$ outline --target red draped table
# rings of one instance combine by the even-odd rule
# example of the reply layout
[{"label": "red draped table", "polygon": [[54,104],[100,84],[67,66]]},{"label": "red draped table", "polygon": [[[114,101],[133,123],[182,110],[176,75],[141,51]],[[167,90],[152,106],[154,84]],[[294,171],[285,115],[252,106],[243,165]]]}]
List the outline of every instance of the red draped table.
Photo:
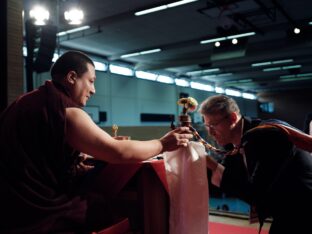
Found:
[{"label": "red draped table", "polygon": [[165,168],[163,160],[152,160],[138,163],[124,164],[108,164],[99,171],[93,184],[91,191],[95,193],[100,197],[110,204],[110,209],[111,215],[117,218],[120,217],[128,217],[132,228],[135,231],[146,234],[164,234],[169,233],[169,207],[168,184],[167,184]]}]

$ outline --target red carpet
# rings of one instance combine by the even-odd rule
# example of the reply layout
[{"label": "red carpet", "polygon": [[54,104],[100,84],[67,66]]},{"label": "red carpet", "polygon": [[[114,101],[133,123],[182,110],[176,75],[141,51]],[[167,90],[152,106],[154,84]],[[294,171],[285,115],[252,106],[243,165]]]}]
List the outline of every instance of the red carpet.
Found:
[{"label": "red carpet", "polygon": [[[250,227],[244,227],[228,224],[219,223],[213,222],[209,222],[209,234],[258,234],[258,228]],[[268,231],[262,229],[261,234],[268,234]]]}]

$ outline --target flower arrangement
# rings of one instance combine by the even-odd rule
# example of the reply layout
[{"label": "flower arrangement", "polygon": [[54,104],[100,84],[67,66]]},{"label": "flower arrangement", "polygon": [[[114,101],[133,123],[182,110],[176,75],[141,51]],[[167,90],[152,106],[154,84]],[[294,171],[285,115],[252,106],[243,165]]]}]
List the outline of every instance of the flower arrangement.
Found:
[{"label": "flower arrangement", "polygon": [[187,115],[188,112],[192,112],[195,111],[198,105],[198,104],[197,100],[192,97],[188,97],[186,98],[180,98],[177,103],[179,105],[183,106],[182,114],[185,115]]}]

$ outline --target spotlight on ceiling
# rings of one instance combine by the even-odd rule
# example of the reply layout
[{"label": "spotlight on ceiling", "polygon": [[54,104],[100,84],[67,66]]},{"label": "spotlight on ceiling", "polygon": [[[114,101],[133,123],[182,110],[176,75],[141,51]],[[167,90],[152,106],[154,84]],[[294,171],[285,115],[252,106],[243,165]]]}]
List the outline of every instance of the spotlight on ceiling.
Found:
[{"label": "spotlight on ceiling", "polygon": [[65,20],[67,20],[69,24],[76,25],[77,25],[81,24],[84,17],[84,14],[82,10],[78,9],[74,9],[76,8],[69,10],[70,11],[65,11],[64,14]]},{"label": "spotlight on ceiling", "polygon": [[238,43],[238,41],[235,37],[233,40],[232,38],[232,44],[234,44],[234,45]]},{"label": "spotlight on ceiling", "polygon": [[294,32],[295,34],[299,34],[301,30],[299,29],[301,28],[296,28],[298,27],[294,28]]},{"label": "spotlight on ceiling", "polygon": [[29,14],[30,18],[34,19],[35,20],[34,23],[36,25],[45,25],[46,23],[49,19],[49,11],[47,10],[43,7],[39,6],[35,6],[34,8],[30,10]]},{"label": "spotlight on ceiling", "polygon": [[216,46],[214,47],[220,47],[221,43],[218,41],[217,42],[216,41],[214,45]]}]

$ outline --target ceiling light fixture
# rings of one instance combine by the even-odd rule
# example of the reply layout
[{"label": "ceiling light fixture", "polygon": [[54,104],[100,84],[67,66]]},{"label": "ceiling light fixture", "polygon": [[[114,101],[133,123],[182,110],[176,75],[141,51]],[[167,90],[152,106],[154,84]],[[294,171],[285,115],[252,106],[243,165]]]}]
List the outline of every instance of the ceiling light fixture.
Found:
[{"label": "ceiling light fixture", "polygon": [[211,69],[199,70],[195,71],[191,71],[186,73],[188,75],[196,75],[206,73],[208,73],[217,72],[221,70],[218,68],[213,68]]},{"label": "ceiling light fixture", "polygon": [[174,83],[174,79],[172,77],[161,75],[158,76],[156,81],[163,83],[170,84]]},{"label": "ceiling light fixture", "polygon": [[284,70],[295,69],[300,68],[303,66],[301,65],[291,65],[293,66],[289,66],[277,67],[267,68],[263,69],[263,72],[268,72],[275,71]]},{"label": "ceiling light fixture", "polygon": [[200,90],[209,91],[214,91],[214,87],[213,86],[200,83],[196,82],[191,82],[191,84],[190,82],[191,88]]},{"label": "ceiling light fixture", "polygon": [[47,10],[43,7],[39,6],[35,6],[31,11],[30,9],[29,16],[35,20],[34,24],[37,25],[45,25],[48,20],[50,15],[48,10]]},{"label": "ceiling light fixture", "polygon": [[252,67],[267,66],[267,65],[278,64],[286,63],[290,63],[294,61],[293,59],[285,59],[283,60],[279,60],[271,61],[256,63],[251,64]]},{"label": "ceiling light fixture", "polygon": [[299,73],[301,74],[287,75],[280,76],[281,79],[285,79],[299,77],[308,77],[312,78],[312,73]]},{"label": "ceiling light fixture", "polygon": [[136,56],[149,54],[154,53],[160,52],[161,50],[162,49],[159,48],[155,49],[143,51],[133,53],[121,55],[120,57],[123,58],[131,57]]},{"label": "ceiling light fixture", "polygon": [[298,27],[294,28],[294,32],[295,34],[299,34],[300,32],[300,28],[296,28]]},{"label": "ceiling light fixture", "polygon": [[175,79],[175,84],[178,86],[185,87],[189,87],[190,85],[191,84],[187,81],[183,79]]},{"label": "ceiling light fixture", "polygon": [[242,97],[246,99],[256,100],[254,99],[256,99],[256,95],[249,93],[242,93]]},{"label": "ceiling light fixture", "polygon": [[238,41],[235,37],[233,40],[232,38],[232,44],[234,44],[234,45],[238,43]]},{"label": "ceiling light fixture", "polygon": [[133,76],[134,74],[134,73],[133,69],[132,69],[128,67],[120,66],[122,65],[109,64],[109,70],[112,74],[113,73],[126,76]]},{"label": "ceiling light fixture", "polygon": [[137,78],[149,80],[155,81],[158,75],[153,73],[142,71],[135,71],[135,75]]},{"label": "ceiling light fixture", "polygon": [[209,39],[200,41],[200,44],[205,44],[209,43],[218,42],[231,39],[235,39],[245,37],[252,36],[256,34],[255,32],[246,32],[248,33],[237,34],[229,36],[216,38]]},{"label": "ceiling light fixture", "polygon": [[311,80],[312,78],[312,77],[295,77],[293,78],[289,78],[281,79],[280,82],[283,82],[296,81]]},{"label": "ceiling light fixture", "polygon": [[76,28],[70,30],[64,31],[57,33],[57,35],[58,37],[63,36],[77,32],[89,29],[91,27],[87,25],[85,26],[84,26]]},{"label": "ceiling light fixture", "polygon": [[225,92],[224,88],[220,87],[215,87],[215,91],[216,93],[220,93],[221,94]]},{"label": "ceiling light fixture", "polygon": [[166,9],[175,7],[185,4],[197,1],[199,0],[182,0],[180,1],[179,1],[168,4],[163,5],[148,9],[136,12],[135,11],[135,16],[139,16],[156,12],[157,11],[165,10]]},{"label": "ceiling light fixture", "polygon": [[95,66],[95,70],[100,71],[107,71],[108,69],[108,65],[104,63],[93,60]]},{"label": "ceiling light fixture", "polygon": [[225,94],[228,95],[232,96],[241,97],[242,95],[242,93],[240,91],[232,89],[225,89]]},{"label": "ceiling light fixture", "polygon": [[221,45],[222,44],[218,41],[217,42],[216,41],[214,45],[216,46],[214,47],[220,47]]},{"label": "ceiling light fixture", "polygon": [[201,76],[200,79],[207,80],[211,80],[212,78],[216,78],[221,77],[230,76],[234,74],[232,73],[223,73],[219,74],[209,75]]},{"label": "ceiling light fixture", "polygon": [[84,17],[84,14],[82,10],[78,9],[74,9],[76,8],[64,12],[64,16],[65,20],[67,20],[69,24],[76,25],[81,24]]}]

